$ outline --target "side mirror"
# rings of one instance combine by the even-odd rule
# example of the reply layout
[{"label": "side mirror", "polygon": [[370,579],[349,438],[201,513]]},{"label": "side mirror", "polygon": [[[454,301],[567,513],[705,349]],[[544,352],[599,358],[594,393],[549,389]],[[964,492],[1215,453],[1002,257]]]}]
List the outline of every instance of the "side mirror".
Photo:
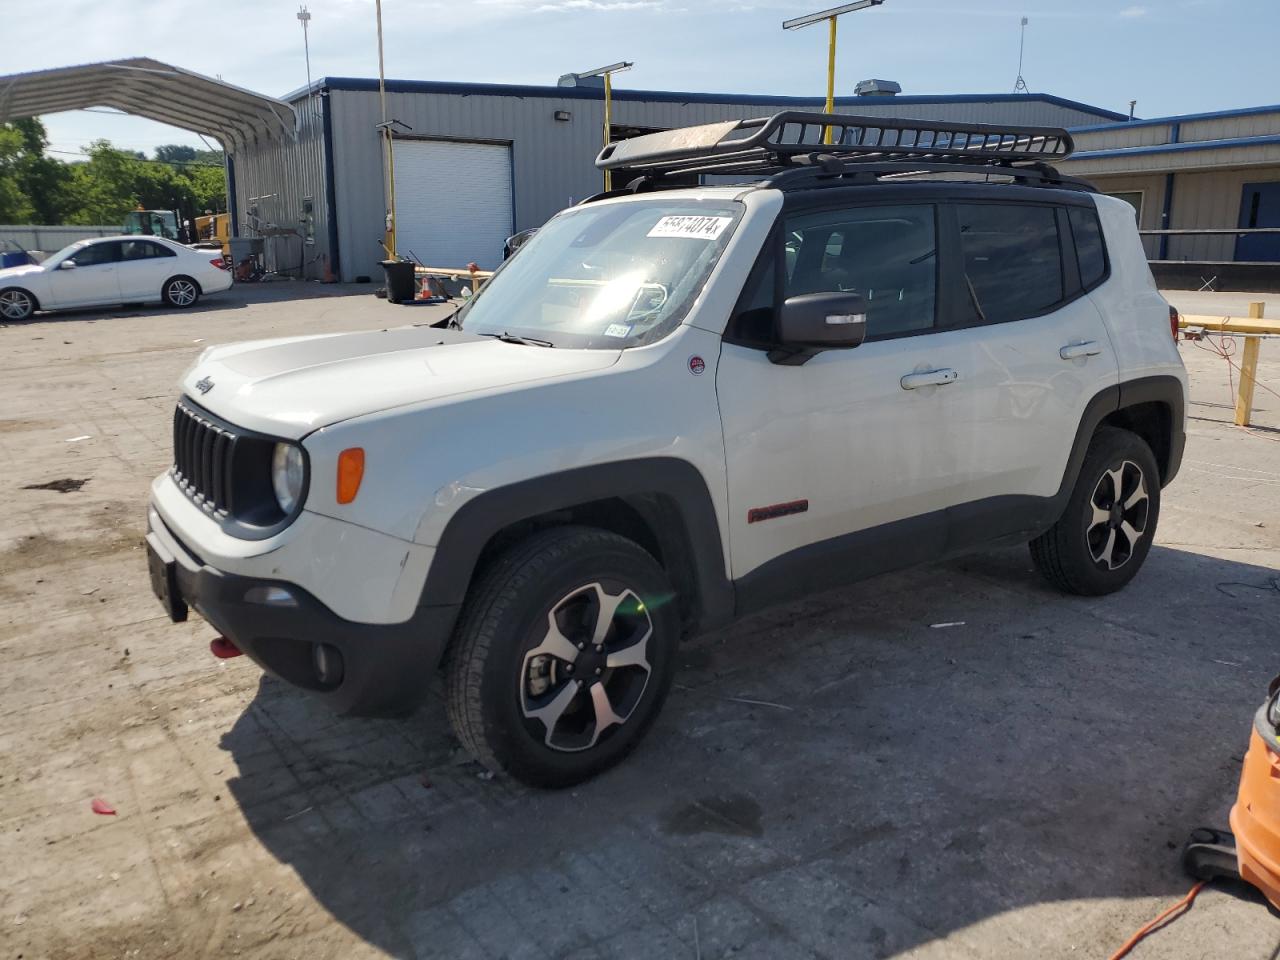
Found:
[{"label": "side mirror", "polygon": [[71,259],[63,260],[57,268],[61,270],[76,269],[77,265],[75,261]]},{"label": "side mirror", "polygon": [[841,292],[819,292],[790,297],[783,303],[778,320],[779,346],[769,353],[769,359],[776,364],[800,365],[823,350],[855,348],[862,343],[866,334],[866,302],[860,294]]}]

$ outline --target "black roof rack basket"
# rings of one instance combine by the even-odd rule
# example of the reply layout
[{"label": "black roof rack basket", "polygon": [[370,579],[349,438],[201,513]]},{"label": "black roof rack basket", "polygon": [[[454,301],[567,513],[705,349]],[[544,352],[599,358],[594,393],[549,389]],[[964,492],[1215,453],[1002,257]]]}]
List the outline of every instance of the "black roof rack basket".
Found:
[{"label": "black roof rack basket", "polygon": [[763,118],[732,120],[653,133],[608,144],[595,161],[600,169],[624,168],[654,175],[671,173],[768,174],[832,157],[855,168],[859,164],[902,164],[904,171],[935,164],[1009,169],[1023,165],[1043,168],[1046,162],[1067,159],[1074,147],[1071,135],[1063,129],[787,111]]}]

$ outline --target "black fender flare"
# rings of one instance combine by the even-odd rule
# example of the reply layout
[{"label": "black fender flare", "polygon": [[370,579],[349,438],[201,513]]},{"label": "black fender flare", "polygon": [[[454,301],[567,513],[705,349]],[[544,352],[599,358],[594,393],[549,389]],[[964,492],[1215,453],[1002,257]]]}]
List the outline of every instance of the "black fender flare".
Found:
[{"label": "black fender flare", "polygon": [[679,519],[654,531],[661,542],[685,553],[693,584],[675,583],[677,590],[691,591],[693,628],[702,631],[732,620],[734,608],[734,589],[725,572],[725,557],[714,503],[704,477],[691,462],[673,457],[652,457],[596,464],[528,479],[490,489],[468,501],[449,519],[437,544],[419,606],[454,606],[463,604],[483,550],[496,534],[518,522],[601,500],[621,499],[637,509],[649,524],[671,512],[645,508],[660,502],[674,508]]},{"label": "black fender flare", "polygon": [[1155,402],[1167,405],[1170,411],[1170,437],[1168,467],[1161,479],[1161,486],[1167,485],[1177,473],[1185,445],[1185,397],[1181,381],[1172,375],[1160,375],[1122,382],[1099,392],[1088,403],[1081,417],[1060,488],[1054,498],[1055,516],[1064,508],[1076,483],[1091,440],[1099,425],[1109,416],[1123,409],[1146,403]]}]

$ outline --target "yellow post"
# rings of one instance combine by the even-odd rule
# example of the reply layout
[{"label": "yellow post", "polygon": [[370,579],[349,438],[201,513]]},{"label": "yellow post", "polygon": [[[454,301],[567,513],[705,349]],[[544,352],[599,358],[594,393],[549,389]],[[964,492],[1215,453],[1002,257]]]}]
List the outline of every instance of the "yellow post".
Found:
[{"label": "yellow post", "polygon": [[[1257,336],[1245,336],[1240,366],[1240,380],[1238,388],[1235,411],[1235,424],[1241,426],[1249,426],[1258,364],[1261,338]],[[1249,306],[1249,318],[1254,319],[1262,319],[1264,306],[1263,302],[1252,302]]]},{"label": "yellow post", "polygon": [[[603,144],[607,147],[611,140],[611,75],[608,71],[604,73],[604,111],[603,134]],[[604,169],[604,189],[607,193],[611,189],[611,170]]]},{"label": "yellow post", "polygon": [[[826,113],[830,115],[834,113],[835,67],[836,61],[837,35],[837,17],[833,16],[829,18],[829,42],[827,84]],[[833,129],[829,126],[825,128],[824,143],[829,144],[833,142]]]}]

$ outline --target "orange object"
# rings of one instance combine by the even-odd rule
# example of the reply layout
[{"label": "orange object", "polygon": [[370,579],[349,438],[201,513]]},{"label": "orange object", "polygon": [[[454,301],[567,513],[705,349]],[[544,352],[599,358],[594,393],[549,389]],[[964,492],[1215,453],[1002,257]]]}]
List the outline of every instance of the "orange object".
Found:
[{"label": "orange object", "polygon": [[337,469],[337,502],[341,504],[351,503],[356,498],[362,481],[365,462],[365,453],[362,447],[344,449],[339,455]]},{"label": "orange object", "polygon": [[421,279],[419,289],[417,295],[417,299],[422,300],[430,298],[433,295],[430,286],[430,277],[424,274]]},{"label": "orange object", "polygon": [[1230,828],[1235,837],[1239,870],[1242,879],[1259,889],[1273,906],[1280,910],[1280,753],[1274,732],[1267,738],[1259,727],[1267,724],[1265,707],[1256,720],[1243,766],[1237,801],[1230,812]]},{"label": "orange object", "polygon": [[1182,915],[1177,912],[1189,910],[1192,903],[1205,885],[1205,881],[1200,881],[1194,885],[1184,898],[1147,923],[1130,937],[1116,952],[1111,955],[1110,960],[1119,960],[1128,955],[1139,942],[1162,924],[1171,919],[1175,919],[1174,914]]}]

